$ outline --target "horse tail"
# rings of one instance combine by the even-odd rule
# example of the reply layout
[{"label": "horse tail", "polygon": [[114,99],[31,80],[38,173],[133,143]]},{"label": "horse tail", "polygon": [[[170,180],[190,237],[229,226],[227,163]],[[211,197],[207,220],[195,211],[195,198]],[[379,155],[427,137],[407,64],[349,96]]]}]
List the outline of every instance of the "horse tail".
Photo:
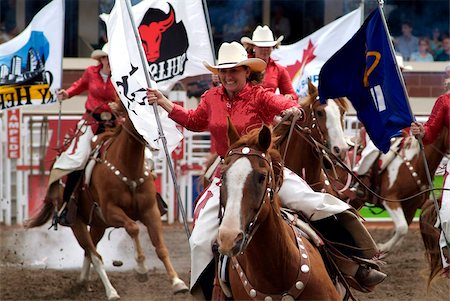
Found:
[{"label": "horse tail", "polygon": [[24,223],[24,227],[27,228],[32,228],[41,226],[45,224],[53,215],[54,211],[54,207],[53,202],[45,202],[41,209],[40,210],[36,215],[32,217]]},{"label": "horse tail", "polygon": [[422,207],[422,211],[419,220],[422,239],[424,243],[425,249],[425,255],[429,264],[429,268],[428,287],[429,287],[434,277],[439,274],[442,268],[441,263],[441,259],[439,245],[439,239],[440,233],[439,229],[434,227],[437,217],[436,211],[434,207],[434,203],[432,200],[428,199]]}]

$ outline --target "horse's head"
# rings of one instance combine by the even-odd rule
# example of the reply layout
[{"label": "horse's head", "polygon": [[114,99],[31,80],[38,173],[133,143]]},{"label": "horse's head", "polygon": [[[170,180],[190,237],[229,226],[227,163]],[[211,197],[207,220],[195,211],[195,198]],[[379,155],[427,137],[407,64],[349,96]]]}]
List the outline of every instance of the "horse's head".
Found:
[{"label": "horse's head", "polygon": [[307,126],[311,129],[313,138],[325,145],[330,149],[332,153],[342,159],[344,159],[348,150],[348,145],[346,142],[343,130],[345,113],[348,109],[348,105],[345,98],[332,99],[328,99],[326,104],[321,104],[318,98],[318,89],[308,80],[308,91],[309,95],[300,103],[305,111],[305,119],[303,125]]},{"label": "horse's head", "polygon": [[274,189],[282,182],[282,172],[281,159],[278,151],[272,148],[272,132],[266,125],[240,138],[233,126],[229,123],[228,134],[231,146],[224,160],[220,196],[221,205],[224,209],[222,222],[219,228],[218,242],[220,253],[230,256],[235,256],[245,248],[260,223],[264,220],[272,206],[279,208],[277,203],[273,199]]}]

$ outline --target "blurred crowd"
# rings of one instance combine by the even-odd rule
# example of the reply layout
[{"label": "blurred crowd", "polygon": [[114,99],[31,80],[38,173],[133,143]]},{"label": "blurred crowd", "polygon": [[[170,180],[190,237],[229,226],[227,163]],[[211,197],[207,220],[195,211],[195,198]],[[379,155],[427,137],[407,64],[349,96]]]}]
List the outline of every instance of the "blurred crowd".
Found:
[{"label": "blurred crowd", "polygon": [[401,24],[401,35],[393,39],[395,49],[397,53],[402,56],[404,61],[417,61],[421,62],[444,61],[450,61],[450,40],[448,32],[442,34],[439,28],[434,28],[429,36],[424,36],[418,37],[414,35],[412,26],[410,22],[406,21]]}]

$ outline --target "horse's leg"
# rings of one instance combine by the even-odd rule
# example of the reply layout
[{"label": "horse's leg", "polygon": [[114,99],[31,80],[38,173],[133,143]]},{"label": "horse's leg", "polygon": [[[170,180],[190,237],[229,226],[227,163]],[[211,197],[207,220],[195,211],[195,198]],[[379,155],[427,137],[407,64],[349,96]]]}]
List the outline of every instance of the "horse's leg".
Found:
[{"label": "horse's leg", "polygon": [[385,207],[392,219],[394,224],[395,230],[394,234],[387,242],[378,244],[381,254],[380,258],[386,257],[389,252],[396,246],[400,245],[406,235],[408,231],[408,224],[404,214],[404,212],[400,203],[383,202],[384,207]]},{"label": "horse's leg", "polygon": [[[102,282],[105,288],[106,295],[109,300],[116,300],[120,299],[120,297],[115,289],[112,285],[105,271],[102,259],[100,255],[96,250],[95,246],[89,233],[86,225],[77,219],[75,223],[71,227],[74,234],[81,247],[85,250],[85,255],[89,256],[94,268],[99,275]],[[83,268],[85,269],[86,260],[86,256],[83,264]]]},{"label": "horse's leg", "polygon": [[156,253],[158,257],[163,263],[165,267],[168,274],[169,279],[172,284],[172,289],[174,293],[188,292],[188,288],[184,282],[179,278],[177,273],[173,267],[170,259],[168,250],[164,242],[163,238],[163,234],[162,223],[159,211],[155,200],[152,207],[143,214],[141,219],[142,223],[146,226],[152,243],[155,248]]},{"label": "horse's leg", "polygon": [[[90,279],[90,271],[91,263],[89,255],[85,252],[85,255],[79,281],[83,284],[88,282]],[[95,247],[96,246],[103,236],[105,231],[105,227],[98,227],[92,226],[91,225],[89,233]]]}]

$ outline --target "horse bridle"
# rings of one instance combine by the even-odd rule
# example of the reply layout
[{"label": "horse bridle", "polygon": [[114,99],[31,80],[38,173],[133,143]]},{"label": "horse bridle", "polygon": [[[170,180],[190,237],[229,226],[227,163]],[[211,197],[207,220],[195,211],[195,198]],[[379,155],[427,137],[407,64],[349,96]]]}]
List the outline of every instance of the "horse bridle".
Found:
[{"label": "horse bridle", "polygon": [[[254,217],[246,227],[243,236],[243,241],[241,245],[240,252],[246,248],[259,226],[257,222],[258,217],[262,210],[263,207],[268,197],[272,205],[274,197],[274,173],[272,163],[269,156],[265,153],[251,148],[247,146],[242,146],[229,150],[225,158],[228,158],[232,156],[247,157],[251,156],[255,156],[265,161],[270,167],[270,171],[266,179],[266,189],[265,189],[267,193],[263,193],[258,210]],[[222,220],[222,212],[224,209],[223,199],[221,194],[220,199],[219,219]],[[235,162],[236,160],[232,161]]]}]

